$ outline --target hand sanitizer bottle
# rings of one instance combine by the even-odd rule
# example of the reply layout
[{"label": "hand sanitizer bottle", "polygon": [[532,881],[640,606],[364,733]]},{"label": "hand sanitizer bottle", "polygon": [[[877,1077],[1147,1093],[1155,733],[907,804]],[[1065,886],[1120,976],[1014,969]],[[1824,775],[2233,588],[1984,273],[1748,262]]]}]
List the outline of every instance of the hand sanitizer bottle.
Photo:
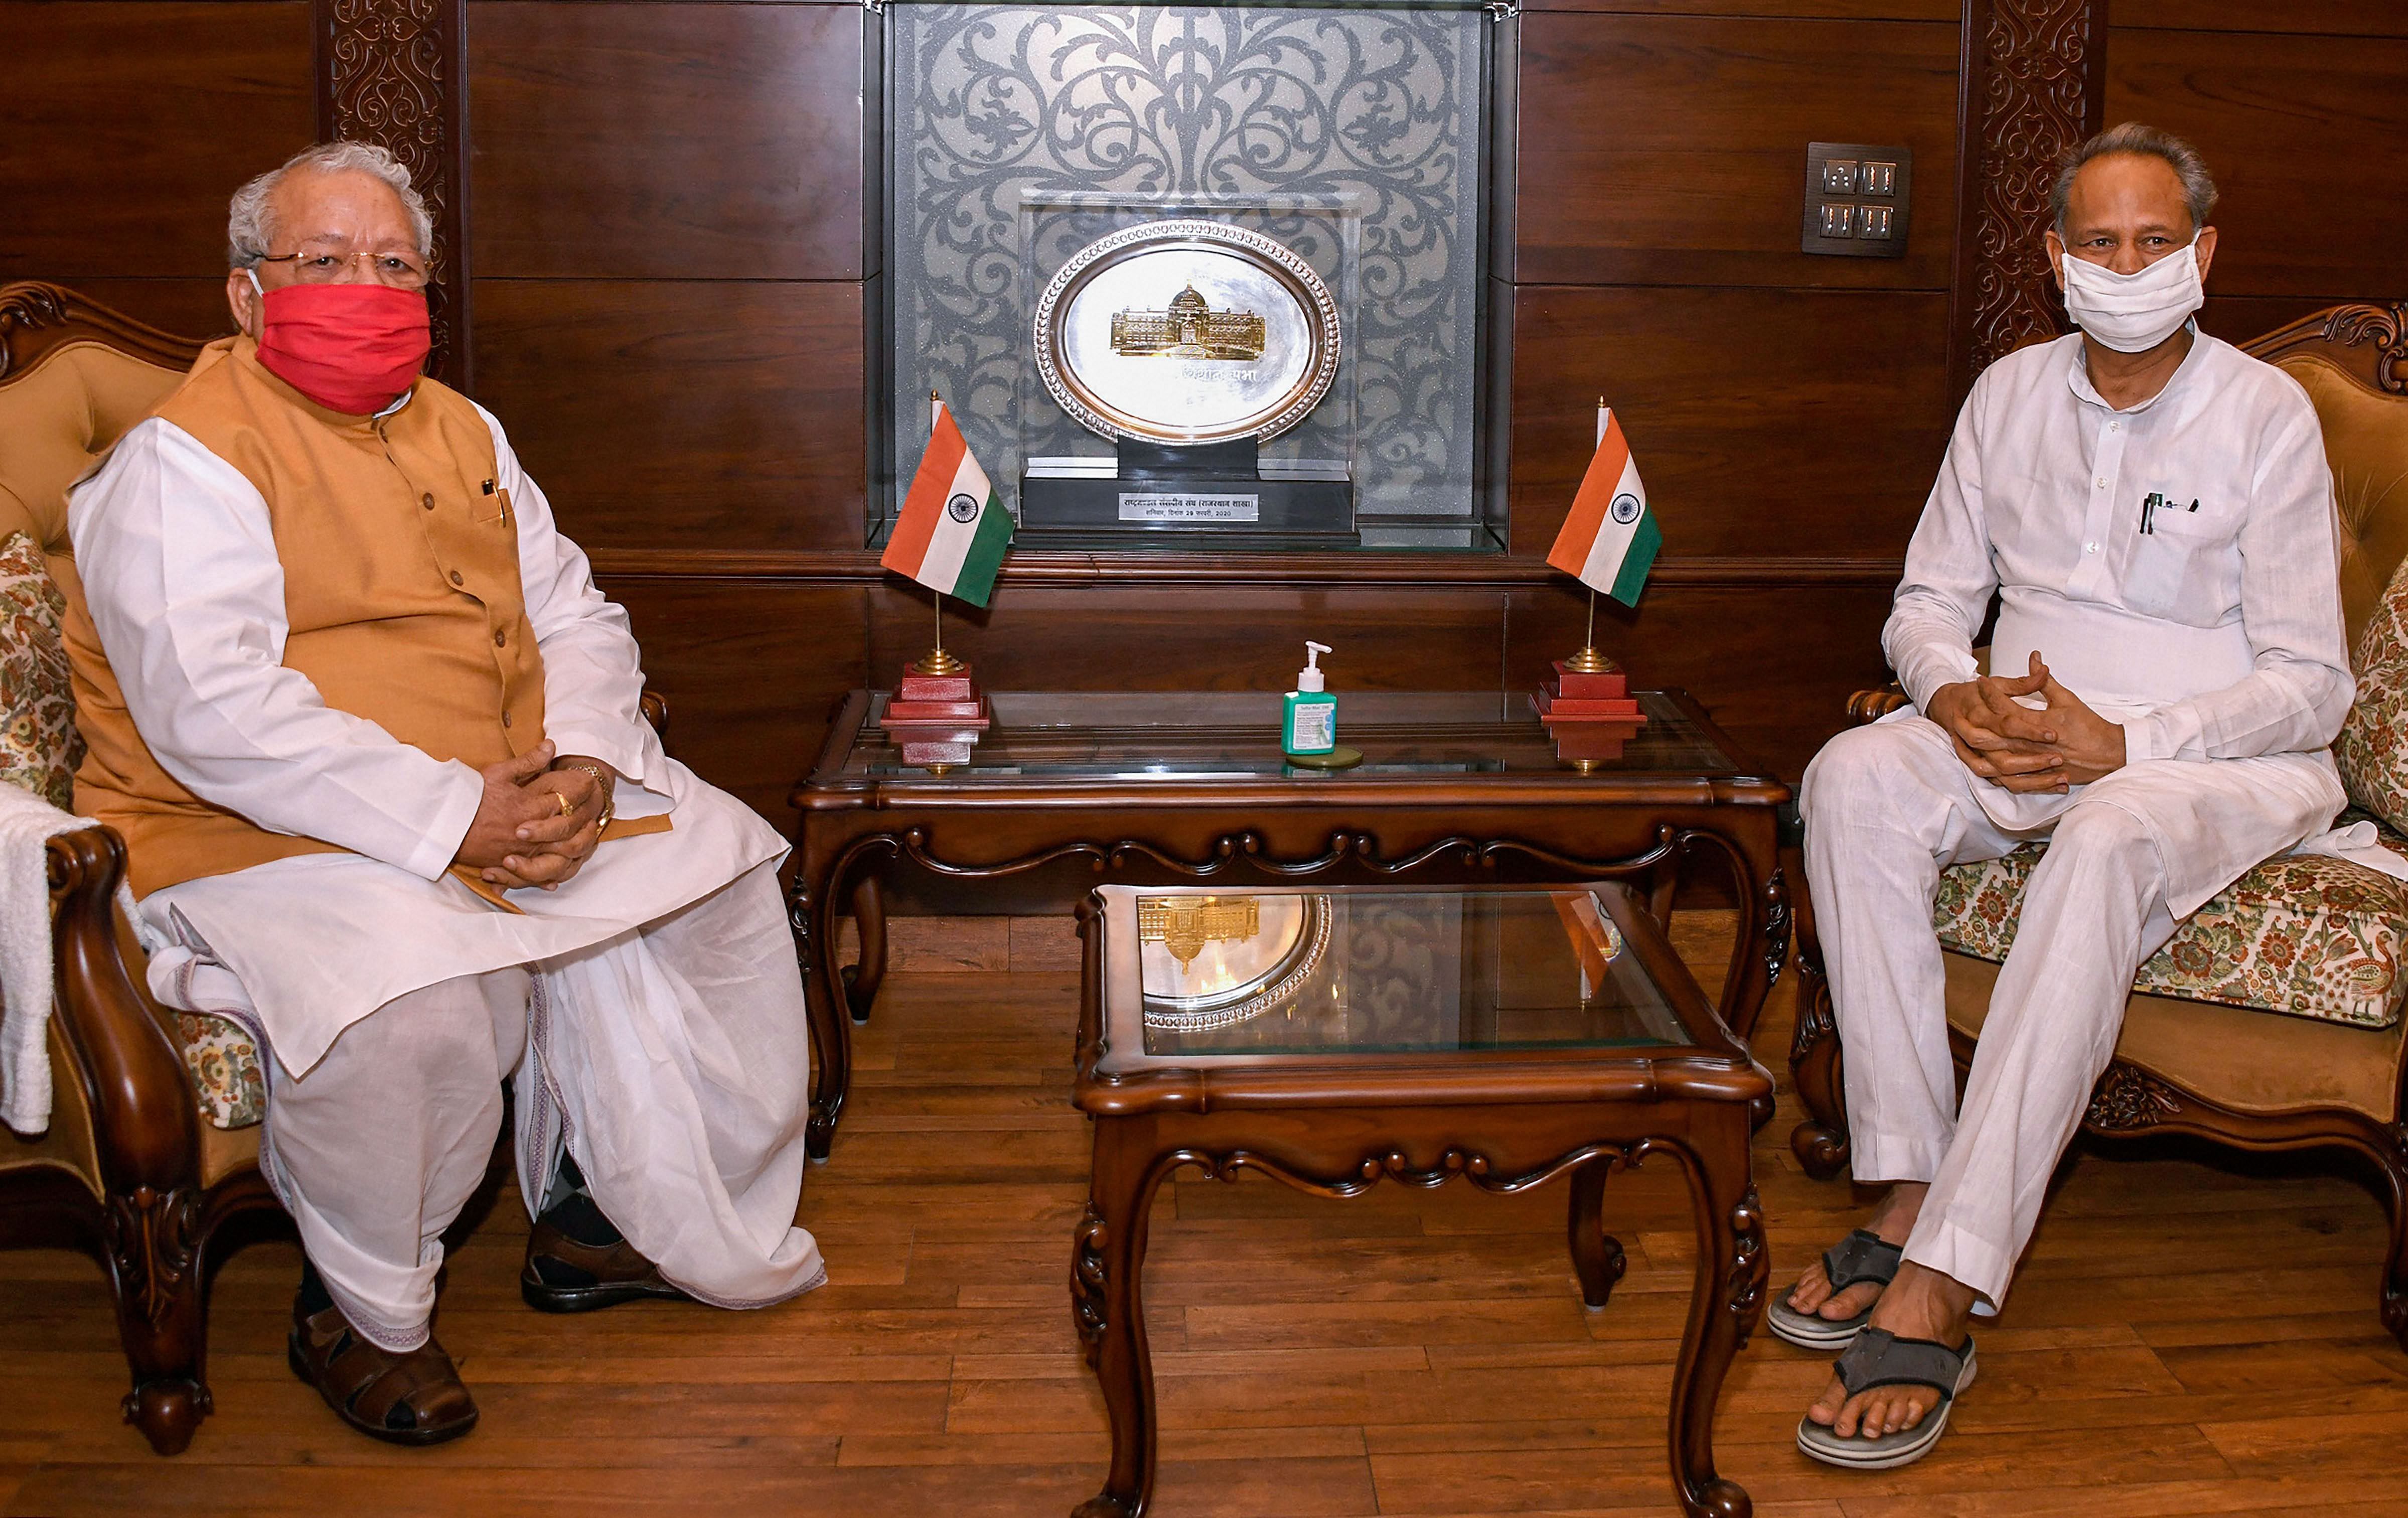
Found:
[{"label": "hand sanitizer bottle", "polygon": [[1297,675],[1297,688],[1284,693],[1283,747],[1288,755],[1327,755],[1336,747],[1336,698],[1325,691],[1325,673],[1317,666],[1318,654],[1332,652],[1329,646],[1308,641],[1308,664]]}]

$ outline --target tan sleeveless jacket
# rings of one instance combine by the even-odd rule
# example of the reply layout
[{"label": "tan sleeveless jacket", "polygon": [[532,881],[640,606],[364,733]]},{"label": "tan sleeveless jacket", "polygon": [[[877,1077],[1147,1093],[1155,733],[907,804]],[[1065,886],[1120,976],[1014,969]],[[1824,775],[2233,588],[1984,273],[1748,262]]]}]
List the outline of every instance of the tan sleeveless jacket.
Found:
[{"label": "tan sleeveless jacket", "polygon": [[[483,766],[533,748],[545,737],[542,659],[524,614],[516,527],[487,424],[465,398],[428,378],[417,381],[408,403],[380,420],[348,416],[315,405],[259,365],[253,340],[242,336],[209,344],[184,383],[153,413],[184,430],[251,482],[265,499],[283,571],[289,631],[282,664],[309,677],[328,706],[366,718],[436,758]],[[338,846],[271,832],[195,797],[164,772],[136,730],[78,586],[71,589],[64,629],[87,757],[77,774],[77,808],[124,833],[136,893]]]}]

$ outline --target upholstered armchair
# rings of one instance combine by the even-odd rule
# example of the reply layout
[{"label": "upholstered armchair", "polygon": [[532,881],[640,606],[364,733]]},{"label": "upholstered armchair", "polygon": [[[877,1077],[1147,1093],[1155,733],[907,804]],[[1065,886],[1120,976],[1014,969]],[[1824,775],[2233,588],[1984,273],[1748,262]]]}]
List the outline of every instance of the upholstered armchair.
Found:
[{"label": "upholstered armchair", "polygon": [[[2083,1130],[2102,1138],[2181,1133],[2248,1150],[2349,1149],[2375,1162],[2393,1224],[2377,1302],[2383,1323],[2408,1349],[2408,1037],[2401,1019],[2408,990],[2408,884],[2341,860],[2300,858],[2266,860],[2202,907],[2138,974],[2114,1061],[2095,1088]],[[2369,624],[2396,628],[2385,594],[2408,550],[2408,305],[2336,307],[2246,344],[2245,351],[2285,369],[2306,388],[2318,412],[2339,499],[2344,540],[2340,584],[2349,643],[2364,670]],[[1934,914],[1946,964],[1946,1009],[1960,1072],[1971,1060],[2037,849],[2027,847],[2000,860],[1944,871]],[[1808,1118],[1792,1133],[1793,1149],[1811,1176],[1829,1178],[1850,1159],[1840,1048],[1810,902],[1799,913],[1801,1005],[1790,1063]],[[1849,718],[1868,723],[1906,702],[1896,687],[1852,697]],[[2380,842],[2408,856],[2408,839],[2378,823]]]},{"label": "upholstered armchair", "polygon": [[[55,1093],[49,1130],[32,1140],[0,1129],[0,1245],[68,1234],[94,1246],[109,1277],[132,1381],[123,1410],[161,1454],[181,1453],[212,1406],[205,1372],[207,1279],[211,1238],[241,1214],[280,1212],[256,1163],[265,1096],[259,1051],[246,1032],[225,1019],[169,1012],[150,1000],[139,969],[144,958],[114,900],[126,865],[126,845],[113,830],[98,827],[64,833],[48,843],[56,997],[48,1034]],[[79,584],[65,524],[65,489],[84,469],[174,388],[203,345],[142,325],[59,286],[22,282],[0,288],[0,540],[21,530],[40,545],[63,590]],[[643,712],[656,729],[666,729],[666,705],[648,690]]]}]

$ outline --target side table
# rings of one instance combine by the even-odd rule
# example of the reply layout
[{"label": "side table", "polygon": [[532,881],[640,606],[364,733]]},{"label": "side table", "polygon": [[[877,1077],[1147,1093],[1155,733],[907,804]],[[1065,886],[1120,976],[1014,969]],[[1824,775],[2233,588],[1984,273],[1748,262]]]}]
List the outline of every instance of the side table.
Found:
[{"label": "side table", "polygon": [[1248,891],[1104,885],[1079,910],[1085,955],[1074,1101],[1094,1121],[1090,1196],[1074,1241],[1069,1282],[1074,1322],[1109,1408],[1113,1455],[1103,1491],[1076,1509],[1073,1518],[1136,1518],[1146,1511],[1154,1474],[1156,1408],[1141,1305],[1151,1202],[1164,1178],[1183,1166],[1226,1180],[1254,1169],[1312,1195],[1352,1198],[1384,1179],[1430,1188],[1458,1177],[1487,1193],[1520,1193],[1568,1176],[1570,1251],[1586,1305],[1601,1309],[1623,1268],[1623,1250],[1602,1228],[1602,1193],[1612,1170],[1667,1158],[1689,1181],[1698,1245],[1695,1284],[1671,1389],[1668,1437],[1675,1496],[1687,1514],[1747,1518],[1749,1496],[1713,1469],[1712,1416],[1722,1379],[1763,1308],[1769,1265],[1749,1155],[1753,1108],[1770,1096],[1771,1079],[1716,1017],[1637,895],[1612,881],[1561,888],[1282,887]]}]

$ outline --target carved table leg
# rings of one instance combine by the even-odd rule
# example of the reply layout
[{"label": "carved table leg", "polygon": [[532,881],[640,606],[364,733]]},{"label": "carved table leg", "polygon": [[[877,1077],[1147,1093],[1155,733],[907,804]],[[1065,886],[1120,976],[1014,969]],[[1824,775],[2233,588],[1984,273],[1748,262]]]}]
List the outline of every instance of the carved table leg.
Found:
[{"label": "carved table leg", "polygon": [[866,1025],[887,966],[887,945],[882,887],[876,875],[865,874],[853,889],[853,903],[860,947],[858,965],[847,973],[848,1009],[853,1024]]},{"label": "carved table leg", "polygon": [[1090,1198],[1075,1241],[1070,1282],[1074,1317],[1088,1364],[1096,1371],[1106,1400],[1113,1452],[1104,1491],[1073,1510],[1073,1518],[1139,1518],[1146,1510],[1155,1471],[1156,1410],[1148,1344],[1142,1317],[1141,1271],[1153,1197],[1162,1177],[1175,1163],[1154,1153],[1154,1121],[1145,1118],[1096,1120]]},{"label": "carved table leg", "polygon": [[213,1405],[204,1376],[206,1314],[197,1192],[180,1188],[164,1193],[139,1187],[108,1196],[105,1225],[122,1343],[132,1376],[132,1388],[122,1401],[124,1420],[139,1428],[157,1453],[180,1454]]},{"label": "carved table leg", "polygon": [[849,991],[837,961],[835,896],[840,881],[829,877],[809,891],[806,905],[816,974],[807,978],[807,1005],[818,1061],[810,1117],[806,1136],[807,1154],[815,1161],[828,1158],[833,1134],[849,1093],[850,1060],[848,1019],[838,1016],[838,1009],[848,1005]]},{"label": "carved table leg", "polygon": [[1579,1166],[1571,1177],[1568,1228],[1570,1254],[1587,1310],[1602,1310],[1608,1304],[1612,1288],[1627,1272],[1627,1257],[1619,1240],[1602,1230],[1602,1197],[1614,1163],[1610,1159],[1596,1159]]},{"label": "carved table leg", "polygon": [[1687,1166],[1698,1239],[1697,1270],[1688,1320],[1672,1390],[1669,1435],[1674,1484],[1684,1511],[1694,1518],[1749,1518],[1753,1504],[1742,1487],[1716,1474],[1712,1454],[1714,1405],[1729,1365],[1755,1327],[1763,1308],[1770,1264],[1748,1156],[1749,1129],[1744,1107],[1705,1108],[1700,1103],[1693,1129],[1694,1148]]}]

